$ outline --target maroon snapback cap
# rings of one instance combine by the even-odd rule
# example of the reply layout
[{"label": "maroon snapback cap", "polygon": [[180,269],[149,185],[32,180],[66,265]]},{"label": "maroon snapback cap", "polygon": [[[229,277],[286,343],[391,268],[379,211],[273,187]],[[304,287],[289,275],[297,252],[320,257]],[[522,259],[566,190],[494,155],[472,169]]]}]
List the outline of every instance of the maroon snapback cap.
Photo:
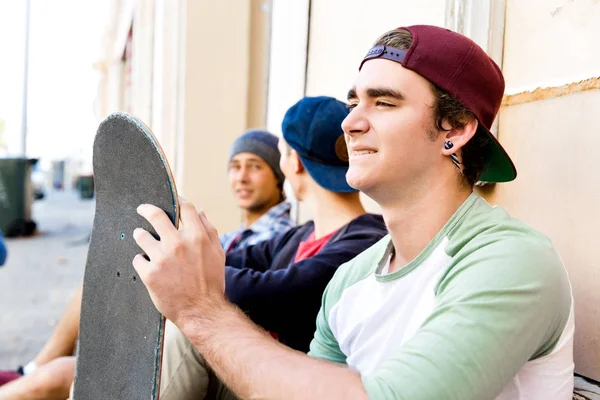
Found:
[{"label": "maroon snapback cap", "polygon": [[517,174],[515,166],[506,152],[490,131],[503,97],[505,85],[501,70],[491,58],[474,42],[465,36],[444,28],[426,25],[417,25],[399,28],[410,32],[412,36],[412,43],[408,51],[382,45],[373,47],[367,54],[359,66],[359,71],[367,60],[382,58],[400,63],[403,67],[412,70],[451,95],[473,113],[479,122],[477,133],[489,136],[488,153],[480,180],[486,182],[506,182],[514,180]]}]

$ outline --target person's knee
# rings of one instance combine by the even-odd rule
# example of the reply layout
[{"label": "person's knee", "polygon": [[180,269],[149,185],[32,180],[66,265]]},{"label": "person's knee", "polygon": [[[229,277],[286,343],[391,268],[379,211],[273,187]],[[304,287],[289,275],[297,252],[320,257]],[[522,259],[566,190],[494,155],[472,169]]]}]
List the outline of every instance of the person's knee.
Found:
[{"label": "person's knee", "polygon": [[167,320],[165,325],[164,346],[170,349],[175,349],[180,352],[188,352],[191,344],[184,334],[180,331],[178,327],[174,325],[171,321]]},{"label": "person's knee", "polygon": [[62,396],[63,399],[68,397],[69,389],[74,377],[76,360],[75,357],[61,357],[47,363],[31,374],[32,382],[32,389],[40,396],[44,396],[51,398]]},{"label": "person's knee", "polygon": [[164,349],[162,369],[160,391],[160,395],[161,399],[167,399],[187,400],[204,398],[208,385],[208,377],[205,362],[194,347],[177,327],[168,321],[167,323],[164,342]]}]

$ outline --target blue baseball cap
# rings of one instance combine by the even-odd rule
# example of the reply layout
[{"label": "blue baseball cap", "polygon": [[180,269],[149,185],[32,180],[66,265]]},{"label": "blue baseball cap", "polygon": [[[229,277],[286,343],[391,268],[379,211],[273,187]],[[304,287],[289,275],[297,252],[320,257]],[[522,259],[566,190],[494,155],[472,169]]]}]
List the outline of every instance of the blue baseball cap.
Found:
[{"label": "blue baseball cap", "polygon": [[357,192],[347,184],[346,175],[349,165],[349,157],[341,124],[349,112],[347,106],[342,102],[330,97],[322,96],[318,97],[304,97],[287,111],[282,122],[282,130],[284,139],[298,154],[309,175],[322,187],[333,192]]}]

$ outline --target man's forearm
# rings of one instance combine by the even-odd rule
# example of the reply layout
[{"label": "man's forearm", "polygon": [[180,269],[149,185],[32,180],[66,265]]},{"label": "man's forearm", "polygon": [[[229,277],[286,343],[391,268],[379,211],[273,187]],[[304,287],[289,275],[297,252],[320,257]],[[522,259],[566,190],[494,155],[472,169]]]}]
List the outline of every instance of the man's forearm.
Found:
[{"label": "man's forearm", "polygon": [[189,316],[181,327],[183,332],[200,352],[222,381],[240,397],[244,399],[337,399],[367,399],[359,374],[344,366],[312,358],[302,353],[291,349],[277,342],[253,323],[238,309],[229,303],[219,301],[210,312]]}]

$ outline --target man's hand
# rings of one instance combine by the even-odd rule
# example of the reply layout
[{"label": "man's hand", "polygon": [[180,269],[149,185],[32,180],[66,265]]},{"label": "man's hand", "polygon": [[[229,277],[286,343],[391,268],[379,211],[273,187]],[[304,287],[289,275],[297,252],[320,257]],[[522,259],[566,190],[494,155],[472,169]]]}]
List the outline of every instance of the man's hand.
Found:
[{"label": "man's hand", "polygon": [[214,309],[214,305],[225,303],[224,293],[225,287],[224,269],[225,255],[220,243],[217,231],[209,222],[203,212],[198,214],[194,205],[180,198],[180,205],[182,229],[177,230],[168,217],[161,209],[152,205],[143,204],[138,207],[138,213],[151,224],[161,239],[157,241],[150,233],[141,228],[135,229],[133,236],[136,242],[148,256],[149,260],[140,253],[134,258],[133,265],[147,288],[154,304],[163,315],[182,329],[187,319]]},{"label": "man's hand", "polygon": [[160,242],[146,231],[139,228],[134,231],[134,239],[149,257],[150,262],[142,255],[137,255],[133,261],[133,265],[148,289],[152,300],[160,312],[179,327],[194,346],[198,349],[215,372],[240,398],[289,399],[367,399],[360,375],[356,372],[341,365],[315,359],[278,343],[227,301],[224,295],[225,285],[224,272],[225,256],[216,231],[203,214],[198,215],[192,204],[181,201],[181,221],[184,229],[177,230],[163,211],[151,205],[141,205],[138,209],[139,214],[148,220],[160,237]]}]

